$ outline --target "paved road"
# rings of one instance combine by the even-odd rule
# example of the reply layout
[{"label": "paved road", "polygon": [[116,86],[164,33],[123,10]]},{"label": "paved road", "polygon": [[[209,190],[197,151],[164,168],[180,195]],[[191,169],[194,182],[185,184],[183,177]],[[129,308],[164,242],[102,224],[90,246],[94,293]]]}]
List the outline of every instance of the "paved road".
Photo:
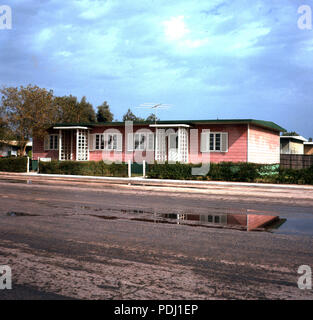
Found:
[{"label": "paved road", "polygon": [[172,213],[206,213],[213,211],[238,212],[259,211],[291,218],[305,214],[313,217],[313,190],[291,190],[241,187],[209,186],[206,190],[117,185],[94,182],[85,183],[81,182],[33,179],[0,176],[0,265],[12,266],[13,291],[0,291],[0,299],[62,299],[66,298],[85,299],[292,299],[313,299],[313,291],[302,291],[297,288],[297,270],[299,265],[305,264],[313,267],[313,236],[294,235],[264,232],[246,232],[235,230],[195,227],[184,225],[146,222],[153,218],[155,212]]}]

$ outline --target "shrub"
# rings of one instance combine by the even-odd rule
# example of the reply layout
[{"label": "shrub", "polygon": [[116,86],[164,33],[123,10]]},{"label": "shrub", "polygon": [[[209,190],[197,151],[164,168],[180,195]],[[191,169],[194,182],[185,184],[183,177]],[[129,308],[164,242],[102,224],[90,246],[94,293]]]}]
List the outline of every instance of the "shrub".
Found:
[{"label": "shrub", "polygon": [[27,170],[27,158],[25,157],[10,157],[6,158],[0,158],[0,171],[7,172],[26,172]]},{"label": "shrub", "polygon": [[197,176],[192,176],[192,168],[197,166],[196,165],[190,164],[182,164],[177,162],[176,164],[170,164],[167,162],[163,163],[165,164],[159,164],[155,163],[151,165],[148,166],[147,175],[149,178],[168,179],[195,179],[196,177]]},{"label": "shrub", "polygon": [[313,167],[310,167],[312,168],[296,170],[298,169],[280,169],[279,174],[277,178],[277,182],[279,183],[296,184],[313,184]]},{"label": "shrub", "polygon": [[70,161],[52,161],[50,162],[39,162],[39,172],[46,174],[57,174],[74,175],[97,176],[110,176],[127,177],[127,164],[116,164],[118,163],[106,164],[101,161],[97,162],[93,161],[82,162]]}]

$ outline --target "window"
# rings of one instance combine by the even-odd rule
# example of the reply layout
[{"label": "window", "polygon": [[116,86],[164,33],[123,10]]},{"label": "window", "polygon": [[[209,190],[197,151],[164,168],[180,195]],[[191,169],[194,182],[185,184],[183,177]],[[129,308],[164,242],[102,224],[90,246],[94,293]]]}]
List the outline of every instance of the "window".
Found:
[{"label": "window", "polygon": [[134,149],[137,150],[146,150],[146,133],[137,133],[139,134],[135,134],[134,143]]},{"label": "window", "polygon": [[59,135],[57,134],[53,134],[45,136],[44,141],[44,150],[58,150],[59,144]]},{"label": "window", "polygon": [[141,133],[135,133],[134,136],[134,148],[135,152],[137,150],[143,151],[147,150],[152,151],[154,150],[154,135],[153,133],[143,132]]},{"label": "window", "polygon": [[201,152],[228,152],[228,133],[226,132],[215,132],[203,131],[201,134]]},{"label": "window", "polygon": [[221,133],[210,133],[210,151],[221,151]]},{"label": "window", "polygon": [[108,142],[107,149],[110,150],[117,150],[117,134],[109,134],[107,135],[108,137]]},{"label": "window", "polygon": [[122,145],[122,135],[117,133],[110,133],[106,134],[95,134],[95,150],[120,151],[121,151]]}]

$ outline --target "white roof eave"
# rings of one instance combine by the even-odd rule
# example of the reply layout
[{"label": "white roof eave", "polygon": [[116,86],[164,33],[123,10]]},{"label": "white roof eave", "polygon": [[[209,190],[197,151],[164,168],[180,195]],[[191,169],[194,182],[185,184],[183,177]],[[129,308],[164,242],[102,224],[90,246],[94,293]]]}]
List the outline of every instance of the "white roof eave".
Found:
[{"label": "white roof eave", "polygon": [[87,130],[91,128],[80,126],[65,126],[63,127],[53,127],[53,129],[58,130],[72,130],[70,129],[74,130],[78,129],[83,130]]},{"label": "white roof eave", "polygon": [[150,125],[149,126],[149,127],[162,128],[174,128],[181,127],[190,128],[190,125],[184,124],[152,124]]}]

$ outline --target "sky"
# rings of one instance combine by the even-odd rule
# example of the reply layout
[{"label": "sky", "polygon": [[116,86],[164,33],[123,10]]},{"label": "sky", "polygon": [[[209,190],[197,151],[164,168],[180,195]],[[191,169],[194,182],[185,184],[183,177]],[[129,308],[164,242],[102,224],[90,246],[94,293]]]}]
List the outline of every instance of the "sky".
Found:
[{"label": "sky", "polygon": [[142,103],[162,103],[172,105],[167,109],[159,110],[158,115],[162,120],[235,119],[256,119],[273,121],[289,131],[295,131],[306,137],[313,137],[313,30],[298,28],[298,8],[303,4],[313,7],[313,0],[233,0],[229,1],[211,0],[148,0],[0,0],[0,5],[9,5],[12,9],[12,30],[0,29],[0,86],[17,86],[31,84],[53,90],[59,96],[72,94],[80,98],[85,95],[95,108],[103,102],[107,101],[116,119],[120,119],[129,107],[137,116],[146,117],[152,112],[148,109],[137,109]]}]

